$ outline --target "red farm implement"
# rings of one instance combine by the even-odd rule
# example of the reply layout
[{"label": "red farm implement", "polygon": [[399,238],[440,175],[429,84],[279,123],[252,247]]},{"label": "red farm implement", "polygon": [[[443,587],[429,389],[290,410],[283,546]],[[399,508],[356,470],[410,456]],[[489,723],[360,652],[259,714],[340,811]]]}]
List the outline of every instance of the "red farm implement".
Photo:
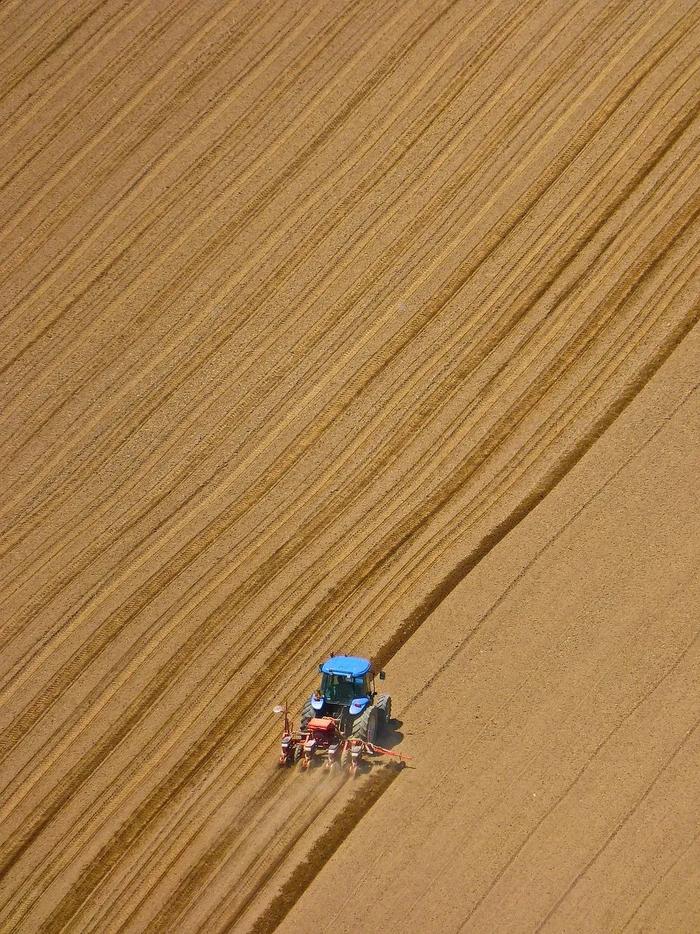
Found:
[{"label": "red farm implement", "polygon": [[386,756],[396,759],[396,768],[402,768],[409,757],[381,747],[372,742],[351,736],[344,736],[341,732],[341,719],[328,716],[312,718],[305,724],[306,730],[295,731],[286,706],[275,707],[275,713],[284,715],[284,725],[279,762],[280,767],[290,767],[298,764],[299,769],[306,770],[316,765],[331,773],[336,772],[346,772],[352,777],[356,776],[363,762]]}]

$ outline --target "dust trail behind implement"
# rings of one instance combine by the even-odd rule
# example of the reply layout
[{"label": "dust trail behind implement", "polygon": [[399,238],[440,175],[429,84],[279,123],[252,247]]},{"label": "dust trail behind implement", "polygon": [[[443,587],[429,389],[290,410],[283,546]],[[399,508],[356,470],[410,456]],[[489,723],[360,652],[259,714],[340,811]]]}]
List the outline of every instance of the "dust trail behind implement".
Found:
[{"label": "dust trail behind implement", "polygon": [[[315,840],[326,833],[328,854],[368,821],[346,786],[300,786],[296,776],[272,771],[278,726],[269,711],[282,698],[296,707],[312,685],[318,658],[339,647],[388,662],[421,643],[435,609],[542,505],[644,389],[687,346],[698,318],[700,8],[690,2],[560,2],[310,3],[72,1],[56,7],[33,1],[0,9],[0,251],[0,463],[3,488],[0,503],[0,919],[7,930],[245,930],[260,922],[280,886],[302,876]],[[395,694],[412,697],[411,668],[396,676]],[[469,623],[456,614],[450,623],[455,642],[467,635]],[[376,798],[378,812],[403,784]]]}]

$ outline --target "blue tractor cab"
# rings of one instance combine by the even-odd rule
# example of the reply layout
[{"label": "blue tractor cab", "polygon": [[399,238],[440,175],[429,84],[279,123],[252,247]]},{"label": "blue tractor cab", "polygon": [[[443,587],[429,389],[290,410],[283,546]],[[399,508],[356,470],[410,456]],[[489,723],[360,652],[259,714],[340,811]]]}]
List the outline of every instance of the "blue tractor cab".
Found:
[{"label": "blue tractor cab", "polygon": [[[391,699],[386,695],[376,695],[372,663],[368,659],[345,655],[333,655],[319,666],[321,685],[308,700],[302,712],[300,727],[303,732],[312,717],[330,716],[337,720],[341,734],[347,736],[355,735],[371,742],[367,735],[376,735],[387,725],[391,715]],[[380,681],[384,679],[384,672],[379,672]]]},{"label": "blue tractor cab", "polygon": [[320,691],[321,697],[312,696],[312,708],[320,712],[324,706],[347,707],[353,715],[359,714],[370,704],[373,690],[373,680],[370,675],[372,663],[366,659],[340,655],[332,657],[318,667],[322,675]]}]

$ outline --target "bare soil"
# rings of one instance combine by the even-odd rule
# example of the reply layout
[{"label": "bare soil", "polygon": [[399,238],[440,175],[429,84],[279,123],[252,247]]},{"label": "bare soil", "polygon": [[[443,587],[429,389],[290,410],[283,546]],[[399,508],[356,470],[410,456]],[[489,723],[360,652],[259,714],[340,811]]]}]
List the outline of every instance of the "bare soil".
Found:
[{"label": "bare soil", "polygon": [[[305,2],[6,2],[0,10],[0,553],[0,927],[4,931],[222,931],[411,929],[418,931],[695,931],[700,927],[698,587],[699,164],[700,6],[686,1]],[[317,662],[334,649],[369,656],[387,671],[397,719],[391,741],[414,759],[401,774],[380,768],[352,783],[276,770],[277,702],[298,708],[315,682]]]}]

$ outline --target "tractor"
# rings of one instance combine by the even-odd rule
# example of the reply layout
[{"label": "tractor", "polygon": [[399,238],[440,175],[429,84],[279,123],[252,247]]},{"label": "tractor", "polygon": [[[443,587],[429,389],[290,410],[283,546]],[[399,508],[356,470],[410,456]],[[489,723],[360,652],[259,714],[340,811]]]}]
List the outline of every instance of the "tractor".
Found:
[{"label": "tractor", "polygon": [[[376,693],[371,662],[366,659],[343,655],[334,655],[320,665],[321,683],[305,704],[301,714],[299,731],[295,730],[286,704],[274,707],[274,714],[285,716],[279,761],[280,766],[287,767],[298,764],[303,772],[314,764],[322,763],[328,772],[348,771],[352,777],[356,776],[365,757],[392,757],[397,760],[397,767],[402,768],[409,757],[379,746],[376,739],[388,726],[391,716],[391,697]],[[384,672],[379,672],[379,679],[384,680]]]},{"label": "tractor", "polygon": [[[300,730],[305,733],[311,720],[329,716],[338,722],[338,733],[345,739],[358,739],[364,742],[374,743],[387,728],[391,717],[391,696],[377,693],[375,689],[374,674],[371,662],[367,659],[344,655],[331,655],[330,659],[319,665],[321,680],[320,687],[314,691],[303,707],[300,720]],[[379,680],[384,680],[386,673],[379,671]]]}]

